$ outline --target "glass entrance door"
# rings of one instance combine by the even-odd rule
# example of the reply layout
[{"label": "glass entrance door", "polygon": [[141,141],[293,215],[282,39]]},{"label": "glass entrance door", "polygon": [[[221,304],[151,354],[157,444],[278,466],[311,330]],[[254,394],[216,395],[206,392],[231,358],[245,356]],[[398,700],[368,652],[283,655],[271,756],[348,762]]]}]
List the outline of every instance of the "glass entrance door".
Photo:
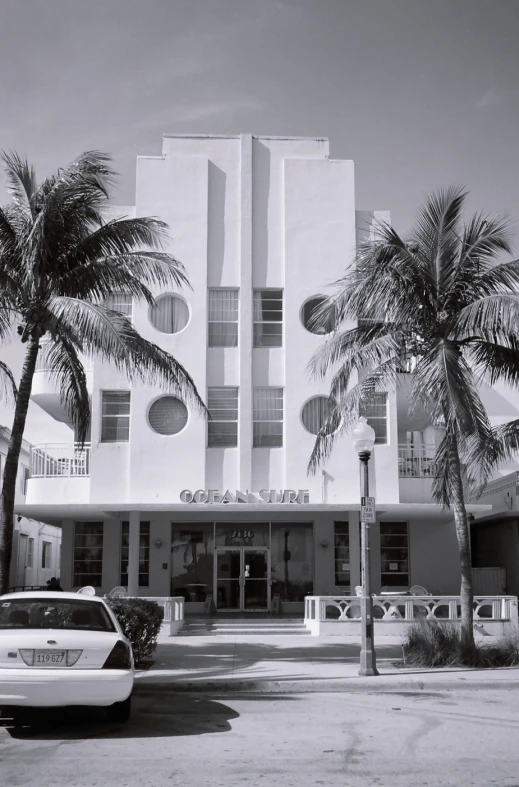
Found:
[{"label": "glass entrance door", "polygon": [[217,609],[221,611],[267,611],[269,607],[270,586],[269,565],[269,548],[235,547],[217,547],[215,558],[216,565],[214,597]]}]

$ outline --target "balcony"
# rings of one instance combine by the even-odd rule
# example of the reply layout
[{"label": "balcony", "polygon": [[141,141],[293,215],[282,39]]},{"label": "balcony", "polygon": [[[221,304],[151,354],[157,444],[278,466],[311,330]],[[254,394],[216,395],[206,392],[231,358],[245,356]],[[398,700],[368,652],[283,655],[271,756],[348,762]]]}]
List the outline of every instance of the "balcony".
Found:
[{"label": "balcony", "polygon": [[31,450],[30,465],[30,476],[27,484],[26,505],[33,505],[55,503],[88,503],[90,496],[90,478],[91,444],[85,443],[82,448],[78,443],[46,443],[34,445]]},{"label": "balcony", "polygon": [[435,463],[436,446],[432,445],[411,446],[407,445],[400,445],[398,449],[399,481],[399,498],[401,503],[432,503],[432,483],[437,474]]},{"label": "balcony", "polygon": [[91,443],[85,443],[82,448],[78,443],[46,443],[33,446],[31,451],[30,470],[30,477],[35,478],[39,477],[46,478],[59,476],[76,477],[90,476]]},{"label": "balcony", "polygon": [[432,445],[411,446],[407,445],[399,445],[398,451],[399,473],[399,478],[434,478],[436,475],[435,461],[436,447]]}]

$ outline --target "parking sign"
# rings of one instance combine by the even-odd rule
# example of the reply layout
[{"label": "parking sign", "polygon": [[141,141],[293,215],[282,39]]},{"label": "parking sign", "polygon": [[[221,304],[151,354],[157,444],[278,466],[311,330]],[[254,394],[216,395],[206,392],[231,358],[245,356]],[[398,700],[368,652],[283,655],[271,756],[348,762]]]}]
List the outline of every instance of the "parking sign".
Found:
[{"label": "parking sign", "polygon": [[375,497],[361,497],[361,521],[368,523],[376,523],[375,502]]}]

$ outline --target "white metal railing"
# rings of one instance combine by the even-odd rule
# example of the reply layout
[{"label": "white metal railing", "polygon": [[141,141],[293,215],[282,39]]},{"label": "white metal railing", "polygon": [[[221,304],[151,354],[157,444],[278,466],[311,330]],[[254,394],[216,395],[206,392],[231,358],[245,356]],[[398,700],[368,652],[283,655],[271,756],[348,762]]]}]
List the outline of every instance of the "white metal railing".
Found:
[{"label": "white metal railing", "polygon": [[[373,596],[373,615],[375,619],[397,622],[410,622],[420,618],[431,620],[461,620],[461,600],[459,596],[415,596],[395,594],[389,597],[387,595]],[[360,598],[356,596],[306,596],[305,601],[305,621],[318,621],[339,622],[358,621],[360,617]],[[518,624],[518,599],[514,596],[476,596],[474,600],[474,621],[509,621]]]},{"label": "white metal railing", "polygon": [[82,447],[77,443],[47,443],[31,446],[30,477],[60,477],[64,476],[73,477],[85,477],[90,475],[91,443],[85,443]]},{"label": "white metal railing", "polygon": [[417,446],[399,445],[398,450],[399,474],[400,478],[432,478],[436,476],[435,457],[436,449],[434,445],[425,445]]}]

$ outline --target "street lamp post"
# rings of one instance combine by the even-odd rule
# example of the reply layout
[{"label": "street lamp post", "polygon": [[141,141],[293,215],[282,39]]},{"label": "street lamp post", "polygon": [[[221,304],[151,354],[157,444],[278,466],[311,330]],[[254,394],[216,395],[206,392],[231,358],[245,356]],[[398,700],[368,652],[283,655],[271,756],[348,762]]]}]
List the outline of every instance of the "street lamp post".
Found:
[{"label": "street lamp post", "polygon": [[[376,667],[376,655],[374,643],[373,602],[371,591],[371,583],[369,521],[364,521],[369,518],[361,514],[361,582],[362,586],[361,607],[361,646],[359,676],[375,676],[379,674]],[[362,474],[362,494],[364,498],[369,497],[369,483],[368,464],[375,441],[375,432],[364,417],[360,417],[359,422],[353,431],[354,444],[361,462]]]}]

